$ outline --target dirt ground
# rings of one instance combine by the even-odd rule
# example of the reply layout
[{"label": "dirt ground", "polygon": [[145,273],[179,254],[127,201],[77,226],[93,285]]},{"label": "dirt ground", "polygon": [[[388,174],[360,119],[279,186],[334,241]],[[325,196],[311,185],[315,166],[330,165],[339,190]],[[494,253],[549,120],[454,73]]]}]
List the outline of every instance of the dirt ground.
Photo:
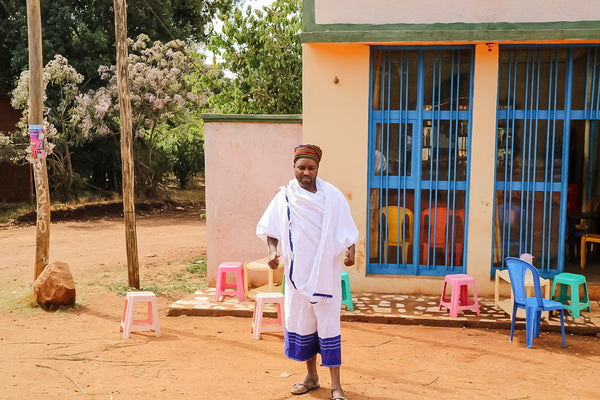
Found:
[{"label": "dirt ground", "polygon": [[[161,336],[156,338],[150,331],[133,332],[130,339],[122,339],[119,326],[125,298],[108,287],[127,284],[123,222],[118,217],[85,221],[54,223],[51,228],[51,261],[63,261],[69,264],[76,282],[77,308],[68,311],[48,312],[29,306],[26,300],[32,283],[35,236],[35,227],[29,226],[0,228],[0,378],[2,399],[147,399],[156,398],[187,399],[328,399],[330,383],[327,369],[319,367],[322,388],[303,396],[291,396],[288,389],[296,382],[302,380],[305,372],[302,364],[284,358],[282,333],[263,334],[262,340],[253,340],[250,331],[250,319],[237,317],[166,317],[168,305],[178,297],[159,296]],[[560,346],[560,333],[544,333],[534,341],[534,349],[526,349],[524,331],[517,331],[514,342],[508,342],[509,331],[354,323],[342,323],[343,359],[342,380],[348,399],[394,400],[399,399],[600,399],[600,381],[596,378],[600,363],[600,340],[594,337],[568,335],[566,350]],[[180,272],[193,260],[205,255],[205,224],[195,211],[168,215],[148,215],[140,217],[137,224],[141,286],[155,283],[169,274]]]}]

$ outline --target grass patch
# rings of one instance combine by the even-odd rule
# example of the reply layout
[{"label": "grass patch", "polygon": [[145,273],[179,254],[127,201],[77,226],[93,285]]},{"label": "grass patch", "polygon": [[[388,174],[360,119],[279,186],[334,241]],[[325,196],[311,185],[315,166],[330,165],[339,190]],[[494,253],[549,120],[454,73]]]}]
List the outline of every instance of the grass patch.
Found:
[{"label": "grass patch", "polygon": [[202,257],[200,257],[192,261],[191,265],[188,266],[184,269],[188,272],[194,274],[203,274],[205,277],[207,272],[207,267],[206,260]]},{"label": "grass patch", "polygon": [[[151,284],[145,285],[139,290],[154,292],[157,296],[162,295],[169,297],[178,297],[190,294],[200,289],[207,287],[206,260],[202,257],[196,259],[185,262],[182,271],[174,272],[167,274],[157,273],[153,279]],[[135,289],[123,284],[111,283],[104,286],[118,295],[125,296],[127,292]]]},{"label": "grass patch", "polygon": [[8,223],[12,221],[22,215],[35,211],[35,205],[25,202],[21,202],[19,203],[0,203],[0,224]]}]

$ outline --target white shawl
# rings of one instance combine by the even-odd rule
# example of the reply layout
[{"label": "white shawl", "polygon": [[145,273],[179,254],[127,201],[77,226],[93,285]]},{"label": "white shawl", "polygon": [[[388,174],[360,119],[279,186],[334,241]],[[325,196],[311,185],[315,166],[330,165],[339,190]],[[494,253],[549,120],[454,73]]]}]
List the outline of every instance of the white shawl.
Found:
[{"label": "white shawl", "polygon": [[296,179],[292,179],[287,186],[283,186],[271,202],[257,225],[257,235],[266,242],[267,236],[275,237],[279,242],[279,250],[285,265],[285,272],[289,282],[301,293],[313,302],[323,302],[334,298],[339,299],[341,295],[341,274],[343,266],[342,256],[347,248],[358,240],[358,231],[353,221],[348,203],[340,190],[317,177],[317,194],[313,194],[301,188]]}]

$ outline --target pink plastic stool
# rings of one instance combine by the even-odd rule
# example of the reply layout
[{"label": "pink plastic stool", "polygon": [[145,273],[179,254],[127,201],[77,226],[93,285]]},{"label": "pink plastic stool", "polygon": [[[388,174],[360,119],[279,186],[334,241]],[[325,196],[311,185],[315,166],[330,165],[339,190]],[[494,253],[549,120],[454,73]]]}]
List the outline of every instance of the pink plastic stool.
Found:
[{"label": "pink plastic stool", "polygon": [[[141,330],[152,330],[155,332],[155,336],[160,337],[160,331],[156,295],[152,292],[146,291],[141,291],[137,292],[127,292],[125,300],[125,305],[119,331],[123,331],[123,338],[130,338],[130,331]],[[147,319],[139,320],[133,320],[134,314],[135,304],[140,302],[146,302],[148,309],[148,315]]]},{"label": "pink plastic stool", "polygon": [[[439,310],[444,306],[450,310],[450,317],[454,318],[458,316],[458,312],[464,310],[475,310],[478,316],[480,315],[478,299],[476,289],[475,279],[465,274],[453,274],[445,276],[444,286],[440,301]],[[451,295],[450,299],[445,298],[446,287],[449,282],[452,286]],[[472,285],[474,301],[469,301],[468,296],[468,285]]]},{"label": "pink plastic stool", "polygon": [[[268,292],[264,293],[257,293],[256,296],[255,305],[252,322],[252,331],[254,339],[260,339],[261,332],[283,331],[285,326],[284,309],[284,295],[277,292]],[[277,304],[277,318],[263,318],[264,308],[266,304]]]},{"label": "pink plastic stool", "polygon": [[[215,301],[220,301],[220,296],[223,295],[237,296],[241,303],[245,300],[243,272],[243,263],[239,262],[224,262],[219,265],[218,270],[216,289],[215,297]],[[226,275],[228,272],[235,273],[236,284],[227,284]],[[226,289],[236,289],[232,291],[226,291]]]}]

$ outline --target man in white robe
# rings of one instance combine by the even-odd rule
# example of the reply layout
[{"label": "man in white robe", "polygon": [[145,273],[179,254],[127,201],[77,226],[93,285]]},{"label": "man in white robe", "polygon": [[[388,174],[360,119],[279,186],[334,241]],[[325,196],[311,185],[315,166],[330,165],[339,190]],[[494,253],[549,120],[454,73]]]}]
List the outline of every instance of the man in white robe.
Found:
[{"label": "man in white robe", "polygon": [[[295,148],[294,163],[295,179],[291,180],[288,185],[281,187],[257,225],[257,235],[267,242],[270,268],[277,268],[281,257],[285,265],[284,273],[285,285],[285,354],[292,359],[306,362],[308,373],[303,382],[295,384],[290,391],[294,394],[303,394],[320,387],[315,354],[320,353],[323,365],[329,367],[332,382],[331,399],[345,400],[340,381],[341,351],[340,311],[341,305],[341,273],[344,265],[354,265],[355,246],[358,236],[358,231],[353,221],[347,200],[337,188],[317,177],[322,151],[317,145],[302,145]],[[341,260],[345,252],[346,258]]]}]

